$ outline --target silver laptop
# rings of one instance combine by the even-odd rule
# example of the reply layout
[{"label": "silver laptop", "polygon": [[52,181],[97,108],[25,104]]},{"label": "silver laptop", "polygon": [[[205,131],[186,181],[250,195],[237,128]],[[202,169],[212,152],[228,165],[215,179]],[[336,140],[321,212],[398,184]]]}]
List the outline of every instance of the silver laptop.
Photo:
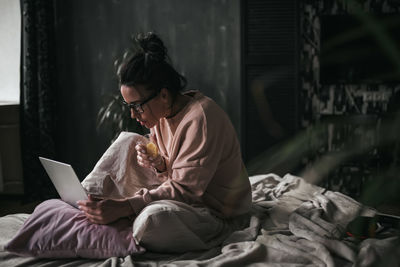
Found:
[{"label": "silver laptop", "polygon": [[88,198],[86,193],[71,165],[52,160],[46,158],[38,157],[50,178],[62,200],[73,206],[77,208],[78,206],[76,202],[79,200],[87,200]]}]

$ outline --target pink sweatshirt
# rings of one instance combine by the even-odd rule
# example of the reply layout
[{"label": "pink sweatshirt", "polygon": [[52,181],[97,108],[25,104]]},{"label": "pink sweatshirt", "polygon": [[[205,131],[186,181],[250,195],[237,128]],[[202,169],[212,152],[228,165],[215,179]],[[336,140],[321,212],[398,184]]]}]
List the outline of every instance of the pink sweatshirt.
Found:
[{"label": "pink sweatshirt", "polygon": [[241,158],[240,146],[234,129],[226,113],[211,99],[196,91],[185,93],[193,99],[174,117],[162,120],[150,130],[157,140],[159,151],[166,161],[167,171],[156,175],[157,181],[148,181],[152,184],[160,184],[152,189],[142,188],[129,201],[137,214],[149,203],[156,200],[169,199],[184,202],[196,206],[205,206],[217,212],[220,216],[231,217],[248,212],[251,204],[251,189],[247,173]]}]

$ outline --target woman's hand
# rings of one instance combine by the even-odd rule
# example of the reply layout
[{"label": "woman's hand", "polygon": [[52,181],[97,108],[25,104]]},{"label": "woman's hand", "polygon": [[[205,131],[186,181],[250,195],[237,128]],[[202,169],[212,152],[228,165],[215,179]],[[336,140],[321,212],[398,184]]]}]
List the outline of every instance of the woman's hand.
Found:
[{"label": "woman's hand", "polygon": [[129,204],[128,200],[110,199],[102,199],[89,195],[89,200],[82,200],[77,202],[80,210],[84,212],[86,216],[92,223],[101,224],[108,224],[122,217],[127,217],[133,214],[134,212]]},{"label": "woman's hand", "polygon": [[152,168],[152,167],[156,169],[160,172],[164,172],[166,169],[165,161],[164,161],[163,157],[159,154],[155,157],[154,158],[150,156],[147,152],[147,150],[146,145],[142,144],[136,144],[135,148],[137,152],[137,161],[140,166],[148,168]]}]

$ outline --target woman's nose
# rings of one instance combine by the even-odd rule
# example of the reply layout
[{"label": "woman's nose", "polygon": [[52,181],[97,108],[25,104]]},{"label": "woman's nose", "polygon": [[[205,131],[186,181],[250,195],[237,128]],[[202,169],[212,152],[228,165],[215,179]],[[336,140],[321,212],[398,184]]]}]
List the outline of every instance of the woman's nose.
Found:
[{"label": "woman's nose", "polygon": [[137,113],[133,108],[131,109],[130,110],[132,120],[133,119],[139,119],[140,115],[141,114]]},{"label": "woman's nose", "polygon": [[131,117],[133,119],[137,118],[135,117],[135,113],[133,109],[130,109]]}]

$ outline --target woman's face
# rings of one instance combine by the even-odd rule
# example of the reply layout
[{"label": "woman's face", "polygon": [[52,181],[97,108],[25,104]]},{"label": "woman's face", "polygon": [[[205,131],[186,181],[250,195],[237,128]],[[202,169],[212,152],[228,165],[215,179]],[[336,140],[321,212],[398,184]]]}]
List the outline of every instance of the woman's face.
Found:
[{"label": "woman's face", "polygon": [[[143,111],[142,113],[135,111],[135,107],[130,109],[132,119],[136,119],[141,125],[147,128],[151,128],[155,126],[161,118],[165,116],[166,112],[166,105],[165,90],[161,90],[156,96],[154,92],[145,89],[145,87],[140,85],[134,86],[129,86],[121,85],[121,92],[122,96],[127,103],[132,104],[136,104],[136,106]],[[145,100],[146,102],[142,104]]]}]

